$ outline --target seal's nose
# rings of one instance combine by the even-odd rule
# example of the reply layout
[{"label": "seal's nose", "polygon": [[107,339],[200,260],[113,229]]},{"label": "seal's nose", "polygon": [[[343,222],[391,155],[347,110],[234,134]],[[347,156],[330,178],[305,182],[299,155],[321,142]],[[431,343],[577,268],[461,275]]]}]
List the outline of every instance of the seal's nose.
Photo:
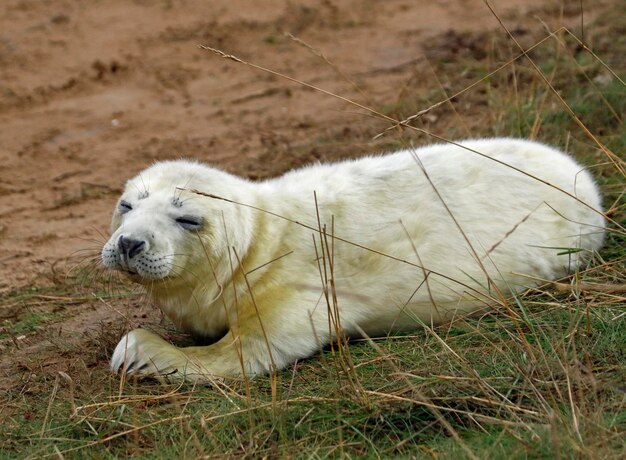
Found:
[{"label": "seal's nose", "polygon": [[140,253],[144,250],[146,245],[145,241],[125,237],[121,235],[118,241],[118,248],[121,254],[126,256],[127,260],[131,259],[135,256]]}]

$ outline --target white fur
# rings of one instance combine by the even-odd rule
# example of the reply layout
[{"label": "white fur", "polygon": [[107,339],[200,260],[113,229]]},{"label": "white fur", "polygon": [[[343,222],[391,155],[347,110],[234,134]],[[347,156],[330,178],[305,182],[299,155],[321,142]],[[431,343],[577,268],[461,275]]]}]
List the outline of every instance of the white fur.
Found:
[{"label": "white fur", "polygon": [[[133,330],[117,345],[111,364],[114,371],[207,380],[214,376],[255,375],[311,355],[336,336],[325,295],[336,293],[341,326],[348,335],[377,335],[442,322],[503,300],[501,293],[519,292],[544,280],[561,277],[575,269],[602,245],[604,226],[599,193],[589,174],[565,154],[539,143],[510,139],[463,141],[463,147],[446,144],[294,170],[277,179],[254,183],[192,161],[159,162],[128,182],[122,198],[134,208],[120,216],[119,207],[113,218],[113,234],[101,253],[105,267],[125,271],[146,287],[151,298],[179,328],[198,336],[222,338],[210,346],[177,348],[146,330]],[[145,242],[142,251],[131,258],[120,253],[119,237]],[[201,230],[187,230],[174,220],[182,215],[204,218]],[[193,194],[192,189],[225,199]]]}]

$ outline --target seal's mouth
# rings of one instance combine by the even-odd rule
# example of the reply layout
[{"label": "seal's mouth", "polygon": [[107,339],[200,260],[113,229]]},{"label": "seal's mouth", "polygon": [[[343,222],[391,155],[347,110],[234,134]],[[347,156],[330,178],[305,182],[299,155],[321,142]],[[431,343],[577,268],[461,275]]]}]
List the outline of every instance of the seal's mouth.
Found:
[{"label": "seal's mouth", "polygon": [[[103,249],[101,259],[104,266],[109,269],[117,272],[135,284],[150,285],[170,280],[175,273],[169,265],[170,260],[159,253],[148,253],[134,254],[135,257],[127,251],[121,252],[119,246],[109,242]],[[124,245],[131,244],[134,240],[128,239],[129,243],[125,240]]]},{"label": "seal's mouth", "polygon": [[119,271],[127,278],[131,281],[138,284],[144,284],[149,281],[145,278],[136,272],[128,269],[120,269]]},{"label": "seal's mouth", "polygon": [[121,266],[117,269],[122,272],[127,278],[133,282],[140,284],[147,284],[147,283],[155,280],[145,277],[138,273],[138,271],[129,264],[128,258],[123,255],[121,255],[119,262]]},{"label": "seal's mouth", "polygon": [[171,281],[173,277],[171,275],[165,276],[161,278],[154,278],[146,277],[131,269],[120,269],[119,271],[128,279],[132,282],[142,285],[152,285],[164,283]]}]

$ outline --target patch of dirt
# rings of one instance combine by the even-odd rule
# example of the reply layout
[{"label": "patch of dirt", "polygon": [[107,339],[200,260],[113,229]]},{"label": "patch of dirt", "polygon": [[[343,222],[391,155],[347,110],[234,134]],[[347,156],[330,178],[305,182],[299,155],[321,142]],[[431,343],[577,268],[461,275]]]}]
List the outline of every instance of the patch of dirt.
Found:
[{"label": "patch of dirt", "polygon": [[[439,59],[483,59],[490,40],[508,40],[496,19],[481,0],[438,0],[430,2],[333,0],[296,2],[275,0],[212,2],[197,0],[105,0],[97,2],[72,2],[65,0],[4,0],[0,18],[0,279],[0,295],[25,287],[62,283],[66,270],[97,257],[108,230],[110,213],[125,180],[155,161],[189,156],[252,178],[265,178],[314,160],[329,160],[384,149],[398,140],[389,136],[373,142],[372,137],[388,127],[388,122],[355,113],[354,106],[281,78],[217,56],[197,46],[208,45],[383,111],[415,88],[426,88],[425,75],[430,75],[429,89],[437,89],[429,62]],[[492,0],[493,7],[524,44],[525,31],[556,27],[566,21],[574,28],[581,22],[577,12],[560,9],[557,2],[549,2],[553,9],[548,15],[541,0]],[[81,340],[75,335],[119,314],[98,302],[86,302],[83,309],[70,310],[57,336]],[[15,368],[5,357],[0,372],[4,378],[14,377]],[[42,348],[14,347],[9,341],[2,353],[20,349],[23,357]],[[431,127],[443,135],[449,125],[439,124],[434,116]],[[439,76],[444,86],[456,75]],[[325,54],[323,59],[303,43]],[[286,31],[304,42],[288,37]]]}]

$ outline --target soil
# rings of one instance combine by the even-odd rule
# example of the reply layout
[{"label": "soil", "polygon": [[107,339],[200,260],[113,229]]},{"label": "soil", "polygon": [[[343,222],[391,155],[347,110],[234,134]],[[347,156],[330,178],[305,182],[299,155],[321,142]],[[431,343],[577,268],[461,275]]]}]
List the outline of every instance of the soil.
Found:
[{"label": "soil", "polygon": [[[489,41],[509,39],[482,0],[388,1],[327,0],[323,1],[239,0],[208,2],[200,0],[103,0],[96,2],[76,2],[68,0],[4,0],[0,16],[0,282],[0,294],[7,296],[24,288],[61,285],[96,258],[108,232],[109,216],[125,180],[155,161],[183,157],[195,158],[254,179],[270,177],[307,162],[333,160],[388,148],[398,138],[374,136],[390,125],[339,99],[198,47],[207,45],[385,112],[415,88],[447,88],[456,75],[433,75],[432,60],[483,58]],[[567,21],[574,29],[580,22],[578,4],[562,8],[556,3],[535,0],[491,0],[491,5],[510,30],[523,39],[528,30],[540,31]],[[52,326],[59,341],[81,340],[75,333],[87,331],[108,318],[120,318],[129,307],[141,318],[140,299],[103,306],[103,302],[61,302],[65,320]],[[36,372],[22,361],[18,373],[8,350],[32,351],[38,340],[28,334],[5,341],[0,376],[6,382],[21,374]],[[30,311],[52,313],[61,300],[78,295],[70,289],[64,294],[39,295]],[[3,306],[2,319],[15,318],[18,301]],[[444,134],[449,125],[437,123],[437,116],[431,116],[432,129]],[[96,365],[107,366],[103,355]],[[471,115],[466,123],[471,135]]]}]

